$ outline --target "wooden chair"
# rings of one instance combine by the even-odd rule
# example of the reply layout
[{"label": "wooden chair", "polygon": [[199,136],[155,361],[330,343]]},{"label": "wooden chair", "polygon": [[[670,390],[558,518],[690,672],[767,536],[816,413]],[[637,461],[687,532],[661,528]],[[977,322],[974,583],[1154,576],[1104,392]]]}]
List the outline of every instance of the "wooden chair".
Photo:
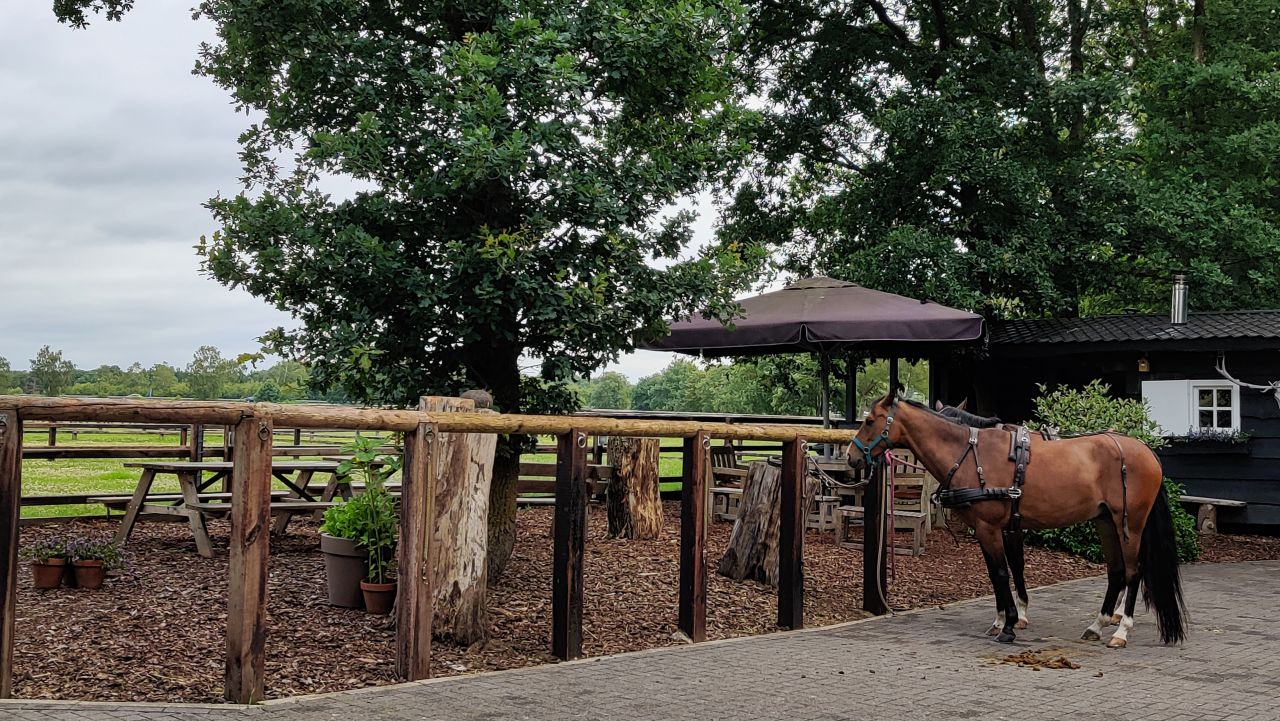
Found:
[{"label": "wooden chair", "polygon": [[736,451],[732,445],[726,443],[720,446],[713,446],[709,449],[710,455],[710,464],[713,477],[713,484],[741,484],[747,476],[747,469],[738,463]]},{"label": "wooden chair", "polygon": [[710,489],[712,499],[711,508],[711,513],[714,520],[727,521],[736,520],[740,506],[743,490],[739,488],[725,487],[715,487]]},{"label": "wooden chair", "polygon": [[[910,466],[916,462],[911,452],[895,450],[893,505],[893,531],[911,531],[911,542],[908,548],[895,547],[895,552],[900,554],[921,555],[932,524],[932,511],[929,499],[936,486],[936,482],[928,472]],[[839,506],[836,510],[838,526],[838,545],[848,548],[862,548],[862,543],[851,538],[852,528],[862,525],[865,511],[862,503]]]}]

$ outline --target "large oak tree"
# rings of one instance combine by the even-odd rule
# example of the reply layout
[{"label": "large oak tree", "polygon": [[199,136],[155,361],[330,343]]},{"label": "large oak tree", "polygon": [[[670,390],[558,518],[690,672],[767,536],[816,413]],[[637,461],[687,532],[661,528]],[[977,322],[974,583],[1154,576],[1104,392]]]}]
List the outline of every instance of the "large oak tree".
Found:
[{"label": "large oak tree", "polygon": [[[489,389],[500,411],[562,411],[574,404],[568,382],[596,370],[676,314],[728,307],[737,257],[712,251],[688,259],[691,214],[670,211],[675,200],[732,170],[750,114],[737,106],[734,53],[742,20],[737,3],[711,0],[426,0],[205,0],[196,11],[216,25],[218,41],[201,48],[197,71],[229,90],[237,106],[259,118],[241,136],[245,192],[208,202],[221,229],[200,244],[209,274],[294,314],[299,326],[267,335],[271,349],[309,364],[313,384],[339,387],[358,401],[407,405],[424,393],[455,394],[472,386]],[[515,484],[520,443],[512,438],[496,462],[490,523],[490,570],[500,572],[514,544]],[[64,20],[83,26],[94,11],[120,14],[132,3],[115,0],[61,0],[56,5]],[[357,189],[337,198],[324,190],[334,178],[353,180]],[[522,374],[522,367],[540,366],[536,378]]]}]

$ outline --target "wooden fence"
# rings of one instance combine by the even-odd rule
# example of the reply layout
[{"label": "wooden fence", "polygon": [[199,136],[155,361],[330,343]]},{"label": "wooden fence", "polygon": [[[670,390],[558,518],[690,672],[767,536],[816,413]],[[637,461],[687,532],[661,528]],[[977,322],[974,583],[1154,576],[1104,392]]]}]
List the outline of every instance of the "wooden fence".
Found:
[{"label": "wooden fence", "polygon": [[[264,699],[264,681],[272,455],[276,427],[400,432],[404,440],[396,635],[397,673],[408,681],[429,676],[432,608],[431,540],[436,488],[451,479],[436,478],[433,459],[440,432],[548,435],[557,436],[552,603],[552,651],[560,659],[581,657],[588,435],[682,438],[683,462],[678,627],[694,642],[705,640],[707,563],[705,545],[706,451],[713,439],[780,442],[783,457],[777,625],[791,629],[803,626],[803,490],[808,442],[847,443],[850,432],[798,426],[456,412],[447,413],[265,404],[0,396],[0,699],[11,696],[23,431],[25,422],[57,422],[195,424],[232,427],[235,434],[226,633],[225,696],[229,702],[250,703]],[[883,614],[885,556],[884,530],[877,513],[867,513],[865,538],[881,540],[864,546],[879,551],[864,566],[864,608]],[[881,508],[880,483],[871,483],[865,501],[869,508]]]}]

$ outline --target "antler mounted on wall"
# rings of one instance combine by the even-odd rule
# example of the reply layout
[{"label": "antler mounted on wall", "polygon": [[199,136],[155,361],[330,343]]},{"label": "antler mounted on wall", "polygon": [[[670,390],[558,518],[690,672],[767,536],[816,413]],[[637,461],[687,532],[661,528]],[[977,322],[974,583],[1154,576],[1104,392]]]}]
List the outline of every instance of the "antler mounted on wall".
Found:
[{"label": "antler mounted on wall", "polygon": [[1227,380],[1239,387],[1257,389],[1264,393],[1271,392],[1279,407],[1280,405],[1280,381],[1271,381],[1269,385],[1262,385],[1242,382],[1233,377],[1227,372],[1225,362],[1225,354],[1219,353],[1216,364],[1216,370]]}]

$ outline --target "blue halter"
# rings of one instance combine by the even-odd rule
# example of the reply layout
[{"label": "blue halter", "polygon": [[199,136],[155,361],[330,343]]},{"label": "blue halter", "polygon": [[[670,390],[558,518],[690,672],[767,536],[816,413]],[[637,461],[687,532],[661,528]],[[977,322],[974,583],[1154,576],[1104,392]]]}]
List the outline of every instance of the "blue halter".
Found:
[{"label": "blue halter", "polygon": [[898,405],[898,400],[895,396],[889,411],[883,431],[870,445],[865,445],[855,436],[852,443],[863,455],[866,464],[869,469],[874,468],[878,463],[878,459],[874,459],[871,454],[879,445],[884,444],[886,451],[894,448],[889,436],[894,418]]}]

